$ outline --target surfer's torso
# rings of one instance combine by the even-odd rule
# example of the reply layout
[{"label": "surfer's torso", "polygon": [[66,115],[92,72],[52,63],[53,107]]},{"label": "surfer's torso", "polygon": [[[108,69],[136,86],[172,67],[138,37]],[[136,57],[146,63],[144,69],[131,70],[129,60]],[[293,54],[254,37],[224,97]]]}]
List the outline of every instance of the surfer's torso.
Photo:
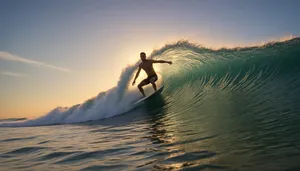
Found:
[{"label": "surfer's torso", "polygon": [[156,72],[154,71],[153,64],[152,60],[147,60],[143,61],[142,63],[140,63],[139,67],[143,69],[146,73],[149,77],[150,76],[156,75]]}]

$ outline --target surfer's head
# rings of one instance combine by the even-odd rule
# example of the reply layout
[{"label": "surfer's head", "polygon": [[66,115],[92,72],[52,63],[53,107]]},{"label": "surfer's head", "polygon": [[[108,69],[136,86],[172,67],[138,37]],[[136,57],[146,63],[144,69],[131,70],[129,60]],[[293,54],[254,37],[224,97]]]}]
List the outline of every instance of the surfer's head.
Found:
[{"label": "surfer's head", "polygon": [[146,56],[145,52],[141,52],[140,55],[141,60],[144,61],[146,60]]}]

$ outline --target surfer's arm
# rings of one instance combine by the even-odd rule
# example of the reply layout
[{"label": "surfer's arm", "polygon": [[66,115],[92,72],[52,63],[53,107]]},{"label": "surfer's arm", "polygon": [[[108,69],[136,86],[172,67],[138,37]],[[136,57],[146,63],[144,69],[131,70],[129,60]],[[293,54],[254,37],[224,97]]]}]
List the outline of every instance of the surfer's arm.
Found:
[{"label": "surfer's arm", "polygon": [[141,67],[139,66],[138,70],[133,81],[132,85],[134,85],[136,80],[138,77],[141,70]]},{"label": "surfer's arm", "polygon": [[152,63],[165,63],[172,64],[172,61],[168,61],[160,60],[152,60]]}]

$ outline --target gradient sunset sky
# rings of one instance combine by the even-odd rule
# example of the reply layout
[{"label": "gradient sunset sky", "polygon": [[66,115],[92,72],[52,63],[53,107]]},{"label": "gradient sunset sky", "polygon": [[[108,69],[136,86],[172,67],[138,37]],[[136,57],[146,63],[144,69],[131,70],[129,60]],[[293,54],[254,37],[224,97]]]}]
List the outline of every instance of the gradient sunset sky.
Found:
[{"label": "gradient sunset sky", "polygon": [[98,94],[115,86],[123,68],[139,60],[139,52],[144,51],[148,54],[167,43],[185,39],[211,47],[224,47],[245,46],[278,39],[291,35],[296,36],[300,35],[299,9],[300,1],[296,0],[171,0],[0,0],[0,114],[0,118],[31,117],[42,115],[58,106],[71,106],[82,102]]}]

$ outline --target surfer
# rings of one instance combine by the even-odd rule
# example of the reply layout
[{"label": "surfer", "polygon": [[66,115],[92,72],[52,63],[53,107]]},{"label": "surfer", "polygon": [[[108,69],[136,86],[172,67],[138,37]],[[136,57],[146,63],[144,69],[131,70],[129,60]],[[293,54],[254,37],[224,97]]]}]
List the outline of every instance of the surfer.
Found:
[{"label": "surfer", "polygon": [[155,82],[156,82],[158,78],[156,72],[155,72],[153,67],[153,63],[167,63],[171,65],[172,63],[172,61],[157,60],[147,59],[146,58],[146,54],[143,52],[141,52],[140,55],[140,57],[142,61],[139,65],[139,67],[134,79],[132,85],[134,85],[136,80],[138,77],[141,70],[142,69],[145,71],[148,77],[139,83],[138,88],[144,97],[145,97],[145,95],[144,91],[142,87],[151,83],[155,91],[157,90]]}]

